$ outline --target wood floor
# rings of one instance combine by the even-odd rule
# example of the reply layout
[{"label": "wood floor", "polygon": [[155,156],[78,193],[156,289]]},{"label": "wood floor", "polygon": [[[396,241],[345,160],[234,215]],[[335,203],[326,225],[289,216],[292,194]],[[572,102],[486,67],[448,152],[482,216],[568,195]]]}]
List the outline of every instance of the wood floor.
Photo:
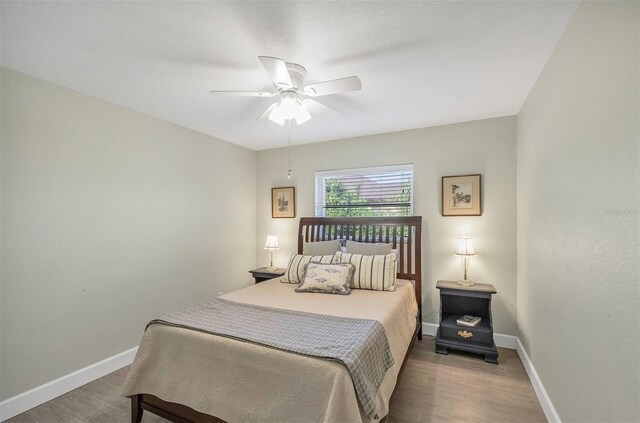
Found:
[{"label": "wood floor", "polygon": [[[499,365],[488,364],[476,355],[456,352],[452,352],[447,356],[435,354],[435,345],[433,337],[425,336],[421,342],[417,340],[391,407],[388,423],[449,422],[470,423],[547,422],[522,365],[515,351],[499,348]],[[7,423],[98,423],[129,422],[130,401],[120,396],[119,389],[128,371],[126,367],[39,406],[7,421]],[[142,422],[168,422],[145,411]]]}]

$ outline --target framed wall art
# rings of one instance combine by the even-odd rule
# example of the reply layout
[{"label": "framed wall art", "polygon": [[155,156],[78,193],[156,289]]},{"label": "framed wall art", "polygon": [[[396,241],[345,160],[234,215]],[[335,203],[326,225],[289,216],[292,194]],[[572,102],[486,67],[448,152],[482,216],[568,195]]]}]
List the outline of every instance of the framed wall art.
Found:
[{"label": "framed wall art", "polygon": [[272,218],[295,218],[295,187],[278,187],[276,188],[272,188]]},{"label": "framed wall art", "polygon": [[481,174],[468,175],[446,176],[442,177],[442,216],[480,216],[482,212],[481,203]]}]

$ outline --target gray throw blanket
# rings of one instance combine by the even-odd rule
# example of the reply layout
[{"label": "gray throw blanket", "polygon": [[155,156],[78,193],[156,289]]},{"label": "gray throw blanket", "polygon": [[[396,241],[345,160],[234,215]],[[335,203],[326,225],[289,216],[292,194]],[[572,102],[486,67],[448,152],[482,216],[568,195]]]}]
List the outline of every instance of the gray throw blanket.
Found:
[{"label": "gray throw blanket", "polygon": [[149,324],[163,324],[195,330],[266,346],[298,354],[337,361],[344,364],[351,374],[355,389],[363,409],[372,420],[380,418],[375,406],[376,393],[387,371],[394,363],[384,328],[380,323],[374,320],[340,317],[251,305],[216,298],[209,301],[182,309],[150,322]]}]

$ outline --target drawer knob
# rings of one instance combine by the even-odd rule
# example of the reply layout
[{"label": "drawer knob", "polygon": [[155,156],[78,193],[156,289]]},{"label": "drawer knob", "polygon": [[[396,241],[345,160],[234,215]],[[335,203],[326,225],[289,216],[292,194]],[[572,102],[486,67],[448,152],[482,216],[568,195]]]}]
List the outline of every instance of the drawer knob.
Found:
[{"label": "drawer knob", "polygon": [[466,339],[469,338],[473,337],[473,333],[469,332],[465,330],[463,331],[458,331],[458,335]]}]

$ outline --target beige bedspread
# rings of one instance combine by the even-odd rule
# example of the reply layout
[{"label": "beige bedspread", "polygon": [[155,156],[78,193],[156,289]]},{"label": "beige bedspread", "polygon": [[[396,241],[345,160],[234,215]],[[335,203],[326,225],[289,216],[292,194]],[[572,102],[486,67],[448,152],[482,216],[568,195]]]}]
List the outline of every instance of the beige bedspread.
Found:
[{"label": "beige bedspread", "polygon": [[[368,417],[361,411],[348,370],[340,363],[295,354],[200,332],[163,325],[151,325],[145,333],[136,357],[122,390],[123,396],[143,393],[152,394],[164,400],[186,405],[201,412],[213,415],[230,422],[369,422]],[[354,290],[350,296],[303,293],[294,293],[295,285],[280,283],[278,278],[222,295],[228,300],[279,308],[348,317],[376,319],[384,326],[395,362],[394,366],[388,371],[379,390],[377,398],[379,409],[386,413],[399,371],[414,330],[417,309],[413,287],[410,282],[399,280],[393,292]]]}]

